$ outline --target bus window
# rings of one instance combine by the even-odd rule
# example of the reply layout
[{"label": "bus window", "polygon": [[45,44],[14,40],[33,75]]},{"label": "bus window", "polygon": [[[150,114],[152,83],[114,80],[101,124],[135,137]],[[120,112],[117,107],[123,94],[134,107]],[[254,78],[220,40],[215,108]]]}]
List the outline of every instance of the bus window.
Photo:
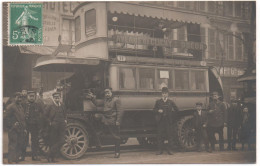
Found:
[{"label": "bus window", "polygon": [[205,91],[206,89],[205,73],[204,71],[191,71],[191,90],[200,91]]},{"label": "bus window", "polygon": [[188,90],[189,88],[189,71],[187,70],[175,70],[175,89],[178,90]]},{"label": "bus window", "polygon": [[171,71],[162,69],[159,69],[158,72],[158,83],[157,88],[161,90],[163,86],[164,87],[169,87],[167,88],[172,89],[172,76]]},{"label": "bus window", "polygon": [[119,71],[119,81],[120,79],[119,83],[120,89],[136,89],[136,84],[135,69],[133,68],[120,68]]},{"label": "bus window", "polygon": [[139,77],[140,83],[139,81],[140,87],[140,89],[154,89],[155,72],[153,69],[147,68],[148,69],[144,68],[140,68],[139,71]]}]

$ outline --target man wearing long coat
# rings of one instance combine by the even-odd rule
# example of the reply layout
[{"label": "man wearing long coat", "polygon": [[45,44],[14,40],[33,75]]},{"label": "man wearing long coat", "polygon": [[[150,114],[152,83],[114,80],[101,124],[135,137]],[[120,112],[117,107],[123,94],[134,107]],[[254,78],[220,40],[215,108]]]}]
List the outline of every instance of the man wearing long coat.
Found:
[{"label": "man wearing long coat", "polygon": [[158,148],[158,152],[155,154],[159,155],[163,154],[164,140],[164,136],[168,141],[169,145],[167,149],[166,149],[168,154],[171,155],[172,155],[171,149],[173,145],[173,133],[172,127],[174,119],[172,118],[177,115],[176,114],[178,110],[177,106],[175,104],[172,100],[168,99],[168,89],[167,87],[163,87],[162,90],[162,98],[156,101],[154,108],[155,116],[157,123],[157,130]]},{"label": "man wearing long coat", "polygon": [[26,127],[24,111],[21,105],[21,95],[18,91],[15,95],[15,97],[14,102],[10,104],[7,108],[5,113],[4,114],[4,122],[5,126],[8,130],[8,138],[9,142],[8,143],[8,163],[11,164],[14,162],[18,163],[19,161],[19,157],[23,156],[22,152],[23,146],[25,142],[25,138],[27,131],[26,132]]},{"label": "man wearing long coat", "polygon": [[223,132],[224,126],[227,126],[227,113],[225,104],[219,100],[219,97],[218,92],[213,92],[213,100],[214,101],[210,102],[208,110],[209,110],[208,115],[208,126],[207,130],[208,130],[209,141],[211,145],[211,150],[215,150],[215,133],[218,133],[219,137],[219,146],[221,151],[225,150],[224,149],[224,141]]},{"label": "man wearing long coat", "polygon": [[50,148],[48,154],[47,153],[47,158],[48,162],[55,162],[55,158],[59,152],[59,151],[61,147],[65,142],[65,135],[67,120],[67,116],[66,111],[64,105],[60,102],[61,96],[62,95],[58,92],[54,92],[52,96],[53,96],[53,101],[50,105],[46,106],[45,113],[46,119],[47,117],[47,122],[49,126],[49,144]]}]

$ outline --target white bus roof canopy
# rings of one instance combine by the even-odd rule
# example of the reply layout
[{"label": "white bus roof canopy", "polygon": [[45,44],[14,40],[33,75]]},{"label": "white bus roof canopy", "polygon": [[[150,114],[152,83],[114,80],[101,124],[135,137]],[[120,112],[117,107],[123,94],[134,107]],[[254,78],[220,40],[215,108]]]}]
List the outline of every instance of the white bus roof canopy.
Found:
[{"label": "white bus roof canopy", "polygon": [[74,72],[76,69],[81,68],[88,66],[95,66],[100,64],[100,60],[98,59],[90,59],[82,58],[68,57],[50,56],[43,56],[39,58],[38,57],[36,64],[34,68],[35,71],[50,72]]}]

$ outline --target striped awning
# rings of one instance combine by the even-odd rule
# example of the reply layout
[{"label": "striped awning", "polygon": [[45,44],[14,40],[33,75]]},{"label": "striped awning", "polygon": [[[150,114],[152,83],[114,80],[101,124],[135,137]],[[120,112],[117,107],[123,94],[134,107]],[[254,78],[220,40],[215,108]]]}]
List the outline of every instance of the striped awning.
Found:
[{"label": "striped awning", "polygon": [[189,23],[199,24],[208,23],[208,18],[207,20],[206,16],[200,15],[194,14],[196,13],[191,13],[175,11],[172,9],[157,7],[146,6],[141,4],[130,3],[124,2],[109,2],[108,5],[108,11],[112,13],[120,13],[138,16],[155,18],[182,22]]}]

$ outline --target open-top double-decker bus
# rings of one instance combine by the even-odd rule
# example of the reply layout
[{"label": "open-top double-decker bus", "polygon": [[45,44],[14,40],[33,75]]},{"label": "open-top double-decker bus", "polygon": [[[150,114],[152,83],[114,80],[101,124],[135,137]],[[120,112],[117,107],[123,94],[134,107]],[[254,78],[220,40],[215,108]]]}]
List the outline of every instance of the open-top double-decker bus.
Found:
[{"label": "open-top double-decker bus", "polygon": [[[113,90],[113,94],[121,100],[122,108],[124,113],[122,123],[120,127],[120,134],[122,139],[122,143],[126,143],[128,138],[136,138],[143,145],[156,144],[156,124],[153,109],[156,100],[161,97],[161,88],[165,86],[169,87],[169,98],[175,102],[180,111],[173,117],[175,121],[173,131],[172,131],[175,138],[176,147],[188,150],[193,150],[196,146],[196,142],[192,128],[192,116],[196,102],[202,102],[204,109],[208,106],[211,92],[216,91],[223,95],[221,79],[216,69],[211,65],[201,60],[200,55],[206,49],[206,45],[199,40],[197,41],[199,34],[191,34],[193,38],[186,37],[186,40],[177,40],[164,38],[165,34],[161,36],[155,33],[159,29],[148,28],[160,23],[159,17],[147,17],[140,15],[131,14],[131,10],[139,12],[150,12],[150,8],[143,6],[142,10],[136,10],[141,7],[133,3],[101,2],[81,3],[74,11],[73,21],[75,22],[75,43],[71,46],[60,44],[52,56],[43,56],[38,59],[34,70],[44,72],[70,72],[74,75],[61,81],[66,82],[70,82],[70,89],[63,92],[64,98],[64,102],[68,110],[68,123],[66,135],[66,142],[61,150],[62,155],[69,159],[75,159],[81,157],[86,152],[89,147],[94,146],[97,136],[101,141],[102,145],[114,144],[109,138],[108,134],[97,134],[97,122],[94,117],[95,113],[101,113],[104,101],[102,91],[106,87],[110,86]],[[83,90],[93,88],[97,91],[96,105],[98,109],[94,110],[88,110],[86,99],[82,98]],[[172,27],[167,27],[173,29],[177,27],[186,26],[192,27],[196,29],[197,25],[170,20],[162,16],[162,20],[168,20]],[[174,15],[174,11],[170,10],[166,17]],[[48,148],[44,144],[44,139],[41,146],[44,151]],[[58,52],[68,52],[65,56]],[[126,14],[119,11],[126,9]],[[160,10],[154,8],[153,11]],[[134,27],[127,27],[132,25],[133,23]],[[185,52],[177,52],[181,50]]]}]

